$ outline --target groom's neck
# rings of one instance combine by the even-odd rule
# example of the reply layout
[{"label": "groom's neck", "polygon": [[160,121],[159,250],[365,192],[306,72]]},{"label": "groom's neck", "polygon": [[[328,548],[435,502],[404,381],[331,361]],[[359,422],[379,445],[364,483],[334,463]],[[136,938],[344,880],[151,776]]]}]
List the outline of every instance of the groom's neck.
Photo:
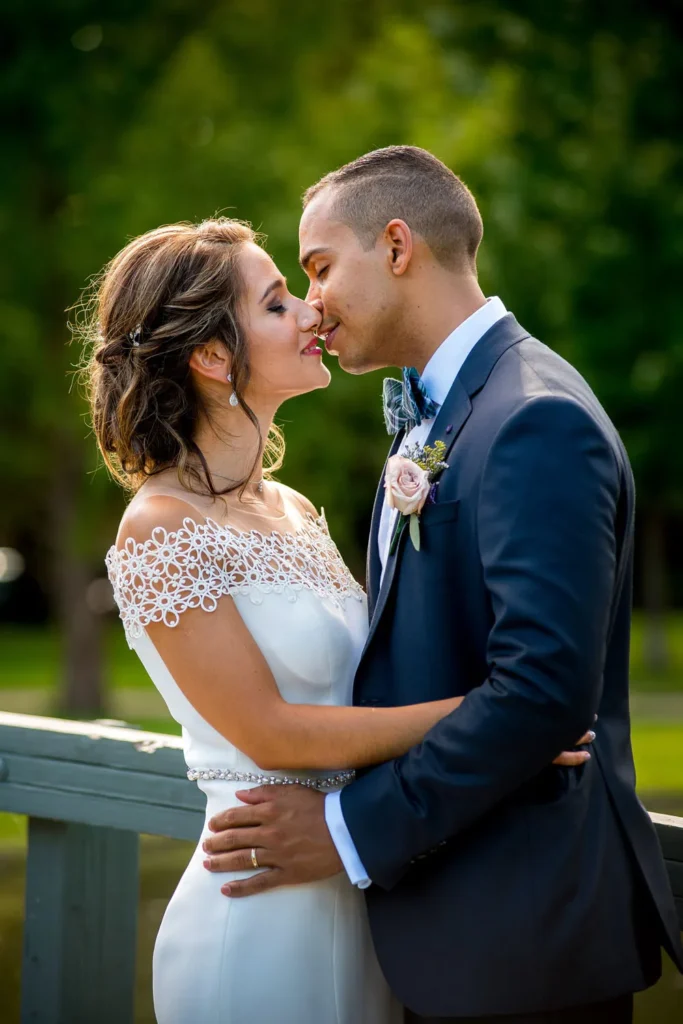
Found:
[{"label": "groom's neck", "polygon": [[402,347],[406,351],[396,354],[400,357],[396,365],[412,365],[421,373],[435,352],[453,331],[487,301],[475,277],[449,274],[436,280],[426,281],[420,289],[416,291],[415,301],[411,303],[410,327]]}]

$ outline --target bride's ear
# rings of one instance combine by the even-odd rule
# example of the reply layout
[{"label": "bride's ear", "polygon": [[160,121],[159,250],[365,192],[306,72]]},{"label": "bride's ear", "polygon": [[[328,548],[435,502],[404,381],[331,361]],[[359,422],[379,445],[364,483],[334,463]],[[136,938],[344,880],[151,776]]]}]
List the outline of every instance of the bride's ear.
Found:
[{"label": "bride's ear", "polygon": [[228,355],[224,345],[216,341],[211,341],[203,345],[197,346],[191,354],[189,362],[190,369],[203,377],[222,382],[226,381],[230,372],[230,365]]}]

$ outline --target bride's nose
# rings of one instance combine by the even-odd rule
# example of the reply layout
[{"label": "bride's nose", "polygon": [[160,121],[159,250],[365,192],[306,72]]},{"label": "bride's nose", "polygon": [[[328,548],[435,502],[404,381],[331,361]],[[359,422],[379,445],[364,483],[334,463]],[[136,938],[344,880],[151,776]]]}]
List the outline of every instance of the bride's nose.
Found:
[{"label": "bride's nose", "polygon": [[302,333],[315,331],[320,327],[323,318],[322,301],[318,300],[312,303],[302,302],[299,318],[299,328]]}]

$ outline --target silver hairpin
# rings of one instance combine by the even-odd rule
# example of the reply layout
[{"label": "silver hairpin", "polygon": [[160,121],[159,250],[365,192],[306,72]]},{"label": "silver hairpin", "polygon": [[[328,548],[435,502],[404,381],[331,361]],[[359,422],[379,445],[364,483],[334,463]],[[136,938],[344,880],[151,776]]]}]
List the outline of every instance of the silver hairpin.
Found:
[{"label": "silver hairpin", "polygon": [[131,343],[135,347],[140,347],[140,339],[141,335],[142,327],[139,322],[134,329],[130,333],[129,331],[128,337]]}]

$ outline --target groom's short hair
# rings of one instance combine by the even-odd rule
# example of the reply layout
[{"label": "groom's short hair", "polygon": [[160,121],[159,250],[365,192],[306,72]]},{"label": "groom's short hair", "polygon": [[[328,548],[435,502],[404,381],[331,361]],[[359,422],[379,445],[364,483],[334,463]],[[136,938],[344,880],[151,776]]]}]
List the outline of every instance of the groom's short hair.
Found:
[{"label": "groom's short hair", "polygon": [[448,167],[432,154],[418,147],[401,145],[387,147],[370,152],[326,175],[303,194],[304,208],[324,190],[332,193],[331,216],[348,225],[358,237],[364,249],[371,249],[386,226],[392,219],[399,218],[423,238],[438,261],[449,269],[476,273],[476,256],[483,232],[482,220],[473,195],[462,181]]}]

